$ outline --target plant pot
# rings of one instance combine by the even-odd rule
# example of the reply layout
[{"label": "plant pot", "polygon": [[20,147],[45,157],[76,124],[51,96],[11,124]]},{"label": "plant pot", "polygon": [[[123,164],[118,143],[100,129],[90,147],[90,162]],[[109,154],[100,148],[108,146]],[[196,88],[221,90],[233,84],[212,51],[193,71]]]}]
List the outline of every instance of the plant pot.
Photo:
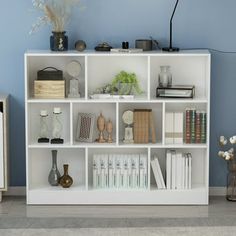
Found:
[{"label": "plant pot", "polygon": [[227,190],[226,199],[229,201],[236,201],[236,160],[231,160],[229,161],[228,162],[228,167],[227,184]]},{"label": "plant pot", "polygon": [[53,51],[67,51],[68,49],[68,36],[64,35],[66,34],[65,30],[64,32],[52,32],[52,36],[50,38],[50,49]]},{"label": "plant pot", "polygon": [[118,94],[121,95],[134,95],[134,92],[135,94],[133,87],[134,89],[134,84],[132,83],[119,83],[118,90]]}]

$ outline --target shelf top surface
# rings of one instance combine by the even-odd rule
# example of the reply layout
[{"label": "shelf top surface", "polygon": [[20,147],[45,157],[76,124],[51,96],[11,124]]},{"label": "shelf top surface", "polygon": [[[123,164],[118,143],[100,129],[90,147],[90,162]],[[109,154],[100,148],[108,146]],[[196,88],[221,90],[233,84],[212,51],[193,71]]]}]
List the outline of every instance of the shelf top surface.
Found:
[{"label": "shelf top surface", "polygon": [[178,52],[174,52],[170,53],[168,52],[164,52],[160,50],[156,50],[143,52],[135,53],[126,53],[106,52],[97,52],[93,50],[85,50],[84,52],[80,52],[73,50],[62,52],[53,52],[49,50],[29,50],[24,54],[27,56],[84,56],[88,55],[93,56],[209,56],[210,54],[211,53],[207,50],[181,50]]}]

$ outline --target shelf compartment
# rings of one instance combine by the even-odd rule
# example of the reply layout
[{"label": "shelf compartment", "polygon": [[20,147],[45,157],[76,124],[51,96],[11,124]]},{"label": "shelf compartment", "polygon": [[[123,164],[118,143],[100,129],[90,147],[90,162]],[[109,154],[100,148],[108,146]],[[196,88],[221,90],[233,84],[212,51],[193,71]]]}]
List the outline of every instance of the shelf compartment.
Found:
[{"label": "shelf compartment", "polygon": [[209,82],[208,77],[210,73],[209,55],[199,55],[190,55],[182,57],[178,55],[165,55],[161,57],[154,55],[150,56],[150,95],[151,99],[156,99],[156,89],[158,86],[158,76],[160,72],[160,66],[164,66],[169,65],[171,70],[172,76],[172,85],[195,85],[195,92],[196,90],[195,98],[202,98],[207,99],[209,95]]},{"label": "shelf compartment", "polygon": [[[127,145],[123,143],[124,135],[126,126],[123,121],[122,118],[123,113],[128,110],[141,109],[152,109],[153,118],[154,122],[154,125],[156,133],[156,137],[157,141],[156,144],[152,144],[151,141],[151,132],[149,136],[150,143],[146,144],[142,144],[149,146],[158,145],[162,144],[162,120],[163,104],[161,103],[151,103],[145,102],[147,103],[119,103],[119,142],[120,146],[124,146]],[[140,144],[128,144],[128,146],[132,146],[132,145],[136,146],[137,145],[142,145]]]},{"label": "shelf compartment", "polygon": [[[116,121],[117,123],[116,114],[116,103],[76,103],[74,104],[73,105],[73,145],[78,146],[89,146],[93,145],[96,146],[115,146],[116,144]],[[91,113],[95,114],[95,118],[93,134],[92,143],[83,142],[79,142],[76,140],[76,136],[78,123],[78,113]],[[97,128],[97,120],[101,112],[106,119],[106,123],[109,119],[112,121],[113,127],[112,137],[113,139],[113,143],[104,143],[100,144],[94,141],[99,137],[99,132]],[[104,135],[105,133],[105,138],[107,138],[107,133],[105,130]]]},{"label": "shelf compartment", "polygon": [[[133,55],[125,56],[110,55],[109,57],[105,56],[89,56],[88,59],[88,96],[94,93],[96,89],[102,87],[107,84],[111,83],[111,82],[118,73],[122,71],[126,71],[129,73],[136,73],[137,77],[140,84],[140,88],[145,92],[140,97],[147,99],[148,95],[148,56],[141,56]],[[136,96],[138,100],[139,96]]]},{"label": "shelf compartment", "polygon": [[[190,102],[192,103],[178,102],[180,103],[166,103],[165,105],[165,109],[164,118],[167,111],[168,112],[183,112],[183,144],[178,145],[172,144],[166,144],[167,147],[171,146],[172,147],[182,147],[180,146],[187,147],[205,148],[207,147],[207,143],[202,143],[198,144],[199,143],[193,143],[187,144],[186,145],[185,140],[186,122],[185,124],[186,118],[186,111],[187,107],[189,109],[194,108],[198,111],[203,111],[207,112],[208,110],[208,104],[206,103],[197,103],[199,102],[194,103]],[[208,133],[209,131],[207,127],[206,138],[207,136],[207,141],[208,143]],[[208,128],[208,124],[209,114],[207,114],[207,121],[206,123]],[[164,133],[164,138],[165,136],[165,131]],[[166,126],[165,122],[164,123]],[[165,144],[165,139],[164,142]]]},{"label": "shelf compartment", "polygon": [[158,157],[159,162],[165,182],[166,184],[166,154],[167,150],[175,150],[184,153],[191,153],[192,157],[192,189],[180,189],[176,190],[170,189],[171,190],[163,189],[157,189],[157,185],[153,174],[152,167],[151,170],[151,190],[162,191],[185,191],[185,192],[197,189],[207,189],[208,182],[207,178],[207,174],[208,160],[207,161],[208,150],[204,148],[199,149],[193,148],[161,148],[163,149],[157,148],[152,148],[151,151],[151,160],[153,159],[155,155]]},{"label": "shelf compartment", "polygon": [[86,68],[85,61],[85,56],[70,56],[62,57],[58,55],[54,55],[49,57],[41,55],[42,56],[33,56],[27,55],[26,59],[27,61],[27,86],[28,84],[27,91],[28,91],[27,98],[29,99],[33,99],[34,97],[34,82],[37,78],[37,73],[38,71],[50,66],[58,69],[63,71],[63,75],[65,80],[66,80],[66,97],[67,97],[69,90],[69,81],[71,78],[66,71],[66,67],[71,61],[75,60],[79,62],[81,64],[82,70],[79,76],[79,81],[81,98],[85,98],[85,66]]},{"label": "shelf compartment", "polygon": [[58,191],[62,192],[64,191],[69,192],[75,190],[80,190],[86,189],[86,166],[85,149],[59,149],[58,150],[57,159],[57,163],[58,169],[61,175],[63,175],[63,164],[69,164],[69,174],[73,179],[73,184],[71,188],[67,189],[63,189],[61,186],[51,187],[48,182],[48,176],[52,166],[52,157],[51,150],[57,150],[57,149],[30,149],[29,152],[28,162],[30,168],[28,174],[28,189],[32,191],[43,192],[50,192],[54,191],[58,192]]},{"label": "shelf compartment", "polygon": [[[138,154],[143,154],[147,155],[148,159],[148,163],[149,163],[148,150],[147,148],[139,148],[131,149],[127,148],[123,149],[119,148],[90,148],[92,149],[88,149],[88,182],[89,190],[98,191],[103,191],[101,190],[108,191],[112,191],[112,190],[116,191],[116,188],[114,189],[108,189],[110,188],[102,189],[94,189],[92,188],[93,184],[93,155],[96,154]],[[137,188],[131,189],[125,190],[127,189],[119,188],[121,189],[117,189],[120,192],[126,191],[130,192],[131,190],[136,191],[145,191],[145,189],[141,189]],[[149,175],[149,168],[148,170],[148,177]]]},{"label": "shelf compartment", "polygon": [[54,107],[60,107],[62,112],[62,124],[63,126],[62,137],[64,140],[64,144],[61,145],[61,146],[70,144],[70,105],[66,103],[39,103],[35,104],[29,104],[28,107],[28,144],[31,145],[36,145],[40,146],[43,145],[48,146],[55,147],[55,144],[45,143],[47,144],[39,144],[38,141],[40,130],[40,111],[43,110],[47,110],[48,114],[48,121],[49,137],[51,140],[52,136],[52,129],[53,115],[53,111]]}]

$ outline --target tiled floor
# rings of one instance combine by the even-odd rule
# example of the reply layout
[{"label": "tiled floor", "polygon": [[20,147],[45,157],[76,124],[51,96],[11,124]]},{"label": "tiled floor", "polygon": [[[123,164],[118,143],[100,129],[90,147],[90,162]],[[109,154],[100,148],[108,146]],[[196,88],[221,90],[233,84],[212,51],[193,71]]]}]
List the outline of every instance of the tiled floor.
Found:
[{"label": "tiled floor", "polygon": [[219,197],[210,198],[210,206],[26,206],[25,198],[15,198],[5,197],[0,205],[0,229],[12,229],[33,228],[37,229],[44,228],[106,228],[139,227],[195,227],[202,226],[206,227],[215,226],[236,226],[236,203],[226,201],[225,198]]}]

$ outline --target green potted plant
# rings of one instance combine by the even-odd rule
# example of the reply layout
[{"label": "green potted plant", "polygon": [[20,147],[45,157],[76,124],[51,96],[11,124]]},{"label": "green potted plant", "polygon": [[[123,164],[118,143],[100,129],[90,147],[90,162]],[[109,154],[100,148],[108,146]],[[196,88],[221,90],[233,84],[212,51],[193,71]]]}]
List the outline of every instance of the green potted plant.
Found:
[{"label": "green potted plant", "polygon": [[140,87],[139,82],[135,73],[129,73],[125,71],[121,71],[120,73],[115,76],[111,83],[111,90],[112,94],[117,93],[120,95],[126,95],[141,94],[143,93]]}]

